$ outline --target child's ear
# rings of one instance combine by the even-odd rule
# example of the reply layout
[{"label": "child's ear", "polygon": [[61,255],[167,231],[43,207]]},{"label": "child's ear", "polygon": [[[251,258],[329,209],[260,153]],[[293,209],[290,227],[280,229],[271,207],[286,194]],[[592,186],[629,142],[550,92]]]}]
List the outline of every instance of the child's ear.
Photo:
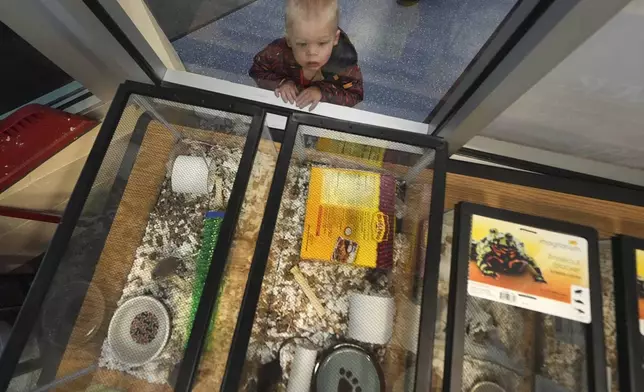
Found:
[{"label": "child's ear", "polygon": [[337,29],[336,33],[335,34],[334,42],[333,43],[335,47],[338,44],[340,36],[340,29]]}]

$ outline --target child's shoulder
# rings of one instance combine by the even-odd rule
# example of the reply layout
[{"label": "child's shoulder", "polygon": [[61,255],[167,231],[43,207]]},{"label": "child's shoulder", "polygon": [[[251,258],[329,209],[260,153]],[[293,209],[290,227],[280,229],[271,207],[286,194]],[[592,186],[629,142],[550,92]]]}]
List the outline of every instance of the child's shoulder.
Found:
[{"label": "child's shoulder", "polygon": [[358,59],[357,51],[346,33],[342,30],[340,30],[340,35],[338,43],[333,49],[328,63],[325,68],[329,70],[337,73],[343,70],[357,65]]},{"label": "child's shoulder", "polygon": [[276,39],[267,45],[264,49],[264,51],[289,51],[291,50],[287,43],[286,39],[287,38],[284,37]]},{"label": "child's shoulder", "polygon": [[285,37],[281,37],[281,38],[276,39],[267,45],[267,47],[274,47],[285,48],[289,48]]},{"label": "child's shoulder", "polygon": [[258,55],[262,55],[264,57],[268,56],[269,57],[284,57],[284,56],[288,57],[292,55],[292,52],[286,41],[286,38],[282,37],[274,40],[258,53]]}]

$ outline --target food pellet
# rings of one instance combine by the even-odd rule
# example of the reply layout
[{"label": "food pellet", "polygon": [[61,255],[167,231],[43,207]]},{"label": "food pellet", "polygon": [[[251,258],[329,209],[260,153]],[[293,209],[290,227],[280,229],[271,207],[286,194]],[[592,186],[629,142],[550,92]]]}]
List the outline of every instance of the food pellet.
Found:
[{"label": "food pellet", "polygon": [[159,330],[159,322],[157,318],[152,312],[145,311],[135,316],[130,327],[130,335],[135,342],[139,344],[147,344],[154,340]]}]

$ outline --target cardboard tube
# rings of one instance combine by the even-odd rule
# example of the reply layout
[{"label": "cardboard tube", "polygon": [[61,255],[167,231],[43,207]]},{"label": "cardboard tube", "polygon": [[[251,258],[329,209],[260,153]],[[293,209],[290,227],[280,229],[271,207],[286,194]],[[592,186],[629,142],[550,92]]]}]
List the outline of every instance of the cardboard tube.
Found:
[{"label": "cardboard tube", "polygon": [[177,193],[206,194],[212,191],[212,184],[209,184],[209,167],[211,162],[211,158],[206,158],[195,156],[180,155],[175,159],[172,170],[171,179],[172,190]]},{"label": "cardboard tube", "polygon": [[421,311],[420,305],[414,303],[410,300],[406,298],[403,298],[397,302],[396,323],[393,334],[392,344],[393,343],[407,351],[417,354],[417,349],[419,334],[420,315]]},{"label": "cardboard tube", "polygon": [[289,376],[287,388],[287,392],[305,392],[310,390],[311,382],[318,351],[312,347],[302,346],[298,345],[296,348],[293,361],[291,365],[291,370]]},{"label": "cardboard tube", "polygon": [[354,293],[349,299],[349,312],[348,337],[362,342],[374,344],[387,344],[392,337],[393,323],[395,308],[394,299],[390,296],[369,295]]}]

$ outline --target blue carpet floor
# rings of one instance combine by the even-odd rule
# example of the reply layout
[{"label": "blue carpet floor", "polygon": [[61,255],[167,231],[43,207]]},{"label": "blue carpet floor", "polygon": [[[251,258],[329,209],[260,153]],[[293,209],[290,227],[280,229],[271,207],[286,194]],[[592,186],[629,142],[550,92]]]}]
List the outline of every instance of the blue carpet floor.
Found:
[{"label": "blue carpet floor", "polygon": [[[340,25],[347,33],[357,49],[365,87],[365,100],[357,108],[422,122],[459,76],[515,4],[516,0],[422,0],[414,7],[401,7],[393,0],[340,0],[341,14]],[[172,43],[189,71],[244,84],[255,85],[247,74],[254,55],[270,42],[284,34],[284,21],[283,0],[259,0]]]}]

